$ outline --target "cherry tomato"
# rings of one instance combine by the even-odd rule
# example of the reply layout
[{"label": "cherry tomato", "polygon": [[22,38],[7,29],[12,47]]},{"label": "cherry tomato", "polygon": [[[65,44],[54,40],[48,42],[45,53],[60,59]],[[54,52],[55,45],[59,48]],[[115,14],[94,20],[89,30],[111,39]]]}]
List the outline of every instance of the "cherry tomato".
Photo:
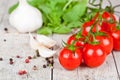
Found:
[{"label": "cherry tomato", "polygon": [[118,30],[116,31],[111,33],[113,40],[113,49],[116,50],[120,50],[120,30]]},{"label": "cherry tomato", "polygon": [[102,18],[103,18],[102,25],[101,26],[103,31],[110,32],[117,30],[116,29],[116,20],[115,16],[111,13],[105,11],[104,13],[103,11]]},{"label": "cherry tomato", "polygon": [[116,22],[116,20],[115,16],[111,13],[105,11],[104,13],[103,11],[102,18],[108,21],[111,19]]},{"label": "cherry tomato", "polygon": [[79,47],[83,48],[84,44],[85,46],[84,42],[84,38],[82,37],[78,39],[76,38],[76,34],[75,34],[73,35],[72,35],[68,38],[67,43],[67,44],[71,45],[75,40],[74,46],[76,47]]},{"label": "cherry tomato", "polygon": [[103,47],[106,53],[106,54],[110,54],[110,53],[113,49],[113,39],[109,34],[104,32],[106,34],[103,36],[98,36],[100,35],[96,36],[96,40],[100,42],[99,45]]},{"label": "cherry tomato", "polygon": [[87,35],[90,30],[92,25],[93,25],[93,21],[88,21],[90,22],[85,22],[83,25],[82,35],[85,36]]},{"label": "cherry tomato", "polygon": [[103,20],[101,27],[102,27],[102,31],[105,31],[110,33],[116,30],[116,23],[111,23],[104,21]]},{"label": "cherry tomato", "polygon": [[[96,24],[92,24],[89,26],[84,27],[82,33],[83,36],[86,36],[90,30],[93,25],[94,25],[93,30],[92,28],[92,32],[97,32],[97,30],[100,31],[102,31],[102,29],[98,21]],[[85,23],[86,23],[86,22],[85,21]]]},{"label": "cherry tomato", "polygon": [[82,53],[80,49],[76,49],[75,52],[72,51],[66,48],[63,48],[60,53],[59,56],[59,61],[60,63],[65,69],[72,70],[76,68],[81,64],[82,60]]},{"label": "cherry tomato", "polygon": [[106,54],[103,48],[104,47],[102,47],[99,45],[86,44],[83,50],[83,55],[85,64],[90,67],[97,67],[101,65],[102,63],[103,65],[104,60],[105,62]]},{"label": "cherry tomato", "polygon": [[85,36],[87,35],[90,30],[92,26],[94,26],[92,30],[94,33],[95,31],[96,33],[97,27],[99,32],[101,29],[101,27],[98,20],[95,24],[95,22],[97,19],[99,15],[99,12],[97,13],[96,14],[90,21],[86,22],[83,24],[83,28],[82,35]]}]

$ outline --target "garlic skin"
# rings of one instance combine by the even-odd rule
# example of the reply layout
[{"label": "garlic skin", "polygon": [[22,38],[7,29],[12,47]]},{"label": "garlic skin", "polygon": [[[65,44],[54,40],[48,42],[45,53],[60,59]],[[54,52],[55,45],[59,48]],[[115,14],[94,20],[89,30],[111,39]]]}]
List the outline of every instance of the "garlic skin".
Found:
[{"label": "garlic skin", "polygon": [[38,49],[40,45],[39,44],[29,32],[30,40],[30,42],[29,43],[31,48],[35,50],[37,50]]},{"label": "garlic skin", "polygon": [[32,49],[37,50],[38,50],[38,51],[42,58],[43,56],[44,58],[53,56],[56,52],[55,50],[48,49],[51,48],[56,45],[56,41],[53,40],[46,36],[42,35],[36,35],[35,39],[30,32],[29,34],[30,38],[30,39],[29,43]]},{"label": "garlic skin", "polygon": [[50,48],[54,46],[57,42],[53,40],[46,36],[38,34],[36,38],[37,41],[42,44],[48,48]]},{"label": "garlic skin", "polygon": [[51,50],[43,46],[40,46],[38,50],[38,51],[42,58],[43,56],[44,58],[53,56],[56,52],[56,51]]},{"label": "garlic skin", "polygon": [[28,4],[26,0],[19,0],[19,4],[17,8],[10,14],[9,19],[10,24],[18,30],[19,32],[24,33],[28,32],[32,32],[36,30],[41,27],[42,27],[43,22],[42,17],[42,15],[40,11],[36,8],[35,8]]}]

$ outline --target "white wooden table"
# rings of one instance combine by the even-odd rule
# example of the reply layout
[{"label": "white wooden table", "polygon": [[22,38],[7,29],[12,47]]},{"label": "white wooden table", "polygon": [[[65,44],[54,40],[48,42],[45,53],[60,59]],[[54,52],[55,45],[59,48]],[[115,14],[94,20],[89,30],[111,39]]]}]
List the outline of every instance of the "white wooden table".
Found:
[{"label": "white wooden table", "polygon": [[[36,59],[33,59],[29,62],[31,63],[26,64],[24,61],[27,56],[31,56],[35,55],[35,51],[30,48],[29,43],[29,38],[28,34],[21,34],[16,31],[16,29],[12,28],[9,23],[8,20],[8,8],[13,4],[17,2],[17,0],[0,0],[0,57],[4,58],[3,59],[3,61],[0,61],[0,80],[120,80],[120,60],[119,62],[120,56],[120,52],[114,51],[109,55],[104,63],[104,64],[99,67],[95,68],[89,68],[83,65],[76,69],[72,71],[65,70],[59,63],[58,58],[57,59],[58,54],[57,53],[54,57],[54,67],[53,69],[49,67],[45,68],[43,68],[43,66],[46,62],[45,59],[40,57]],[[65,39],[69,36],[67,35],[58,35],[54,34],[50,37],[52,38],[58,42],[58,46],[62,46],[61,45],[62,40],[67,40]],[[19,70],[21,70],[22,69],[27,70],[28,74],[24,75],[21,76],[17,74]],[[13,66],[9,64],[9,58],[13,58],[14,62]],[[120,4],[120,1],[118,0],[112,0],[113,4]],[[38,70],[32,70],[32,68],[35,64],[38,68]],[[18,59],[17,57],[16,59],[16,55],[19,55],[23,58]],[[7,32],[3,29],[8,27],[8,31]],[[120,9],[118,9],[119,10],[120,12]]]}]

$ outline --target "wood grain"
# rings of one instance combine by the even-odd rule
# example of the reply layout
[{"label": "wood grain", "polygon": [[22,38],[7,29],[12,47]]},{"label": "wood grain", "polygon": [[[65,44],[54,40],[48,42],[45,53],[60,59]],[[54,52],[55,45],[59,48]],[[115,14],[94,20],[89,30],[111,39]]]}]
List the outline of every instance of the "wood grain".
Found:
[{"label": "wood grain", "polygon": [[2,20],[5,13],[6,7],[4,7],[8,4],[7,0],[1,0],[0,3],[0,24]]},{"label": "wood grain", "polygon": [[113,51],[113,54],[116,66],[119,78],[120,80],[120,59],[119,61],[120,57],[120,52],[118,51]]},{"label": "wood grain", "polygon": [[117,73],[116,67],[114,62],[112,54],[108,56],[107,57],[105,62],[103,62],[105,63],[100,66],[95,68],[90,68],[85,65],[83,65],[83,66],[79,68],[79,73],[78,71],[79,75],[79,80],[119,80]]},{"label": "wood grain", "polygon": [[1,7],[0,7],[0,11],[1,15],[0,15],[2,18],[0,24],[0,34],[6,34],[6,31],[4,31],[4,28],[7,28],[8,29],[7,33],[18,33],[15,28],[12,27],[9,23],[9,16],[8,11],[10,7],[11,6],[17,2],[19,0],[11,0],[13,1],[9,0],[1,0],[0,3],[1,5],[0,6],[3,6]]},{"label": "wood grain", "polygon": [[[29,56],[34,56],[36,54],[34,50],[32,50],[29,46],[29,42],[28,44],[29,39],[28,35],[22,34],[24,35],[20,34],[22,35],[16,34],[7,34],[3,35],[0,35],[0,57],[4,58],[3,59],[3,61],[0,61],[0,80],[50,80],[51,76],[51,68],[47,67],[49,68],[43,68],[43,65],[47,63],[46,62],[44,58],[40,57],[39,57],[35,59],[30,60],[30,63],[25,63],[25,59]],[[28,74],[27,75],[23,75],[23,76],[18,75],[18,71],[20,70],[27,70]],[[9,59],[12,58],[13,58],[14,64],[12,65],[9,64]],[[32,69],[35,64],[38,68],[39,69],[35,71]],[[16,57],[18,55],[22,58],[16,58]],[[5,40],[7,41],[4,41]]]},{"label": "wood grain", "polygon": [[[63,68],[60,64],[58,60],[59,51],[61,50],[62,46],[61,44],[62,44],[62,39],[63,41],[66,41],[66,39],[69,37],[69,35],[58,35],[56,34],[56,35],[53,35],[53,39],[56,40],[58,45],[57,46],[58,48],[55,49],[58,49],[58,53],[55,55],[55,59],[54,60],[55,63],[54,63],[54,70],[53,70],[53,80],[78,80],[78,73],[77,73],[77,69],[71,71],[69,71]],[[59,48],[59,49],[58,48]]]},{"label": "wood grain", "polygon": [[[76,69],[72,71],[69,71],[63,68],[60,64],[58,60],[59,50],[60,51],[62,47],[62,40],[66,41],[66,39],[70,36],[68,35],[53,35],[53,37],[52,38],[58,42],[56,47],[53,49],[56,49],[58,52],[54,57],[54,68],[52,72],[50,67],[44,69],[43,66],[46,62],[44,58],[40,57],[36,59],[31,60],[29,64],[24,63],[24,60],[28,57],[26,56],[31,56],[35,55],[35,51],[30,48],[29,43],[29,38],[28,34],[20,34],[11,26],[10,25],[8,20],[9,16],[8,11],[9,7],[18,1],[19,0],[1,0],[0,3],[0,57],[3,57],[3,61],[0,61],[0,80],[52,80],[50,79],[55,80],[120,80],[120,60],[119,62],[120,56],[120,52],[114,51],[113,54],[108,56],[104,64],[97,68],[89,68],[84,65],[83,65]],[[21,76],[18,75],[18,71],[22,69],[24,69],[28,71],[28,74]],[[113,5],[118,4],[120,4],[120,0],[111,0]],[[9,58],[13,58],[14,60],[14,64],[12,65],[9,64]],[[32,68],[35,64],[38,68],[38,70],[36,71],[32,70]],[[104,0],[104,4],[103,7],[104,7],[109,4]],[[18,59],[17,57],[16,59],[16,55],[19,55],[23,58]],[[8,28],[8,32],[4,31],[4,28]],[[120,8],[115,9],[119,11],[120,11]],[[117,15],[120,15],[120,14],[117,13]],[[52,77],[54,78],[51,78]]]}]

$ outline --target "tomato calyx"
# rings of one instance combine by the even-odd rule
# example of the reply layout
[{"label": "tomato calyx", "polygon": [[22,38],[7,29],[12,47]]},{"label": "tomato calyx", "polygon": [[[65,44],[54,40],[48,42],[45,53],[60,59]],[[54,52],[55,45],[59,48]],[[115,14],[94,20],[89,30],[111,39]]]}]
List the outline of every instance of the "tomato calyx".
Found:
[{"label": "tomato calyx", "polygon": [[120,23],[117,27],[118,30],[120,30]]},{"label": "tomato calyx", "polygon": [[117,26],[116,29],[119,30],[120,30],[120,19],[119,17],[119,22],[116,22]]},{"label": "tomato calyx", "polygon": [[72,51],[74,54],[75,50],[75,46],[74,45],[75,41],[72,42],[72,44],[67,44],[66,42],[62,41],[63,42],[63,46],[68,49]]}]

